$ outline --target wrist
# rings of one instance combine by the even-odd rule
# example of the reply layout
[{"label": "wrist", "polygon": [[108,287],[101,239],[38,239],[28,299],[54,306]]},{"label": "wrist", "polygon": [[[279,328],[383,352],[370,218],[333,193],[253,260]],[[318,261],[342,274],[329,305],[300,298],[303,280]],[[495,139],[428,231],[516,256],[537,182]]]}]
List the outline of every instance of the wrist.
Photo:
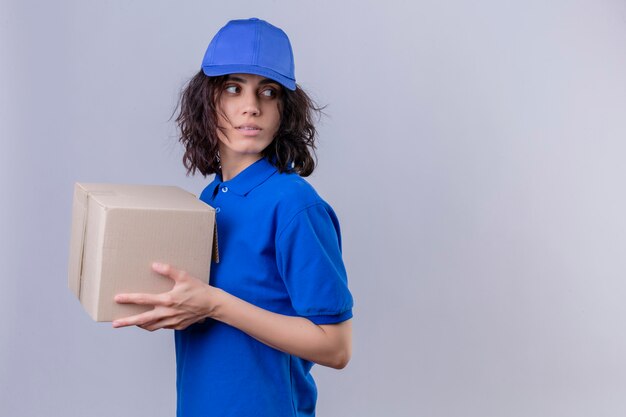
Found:
[{"label": "wrist", "polygon": [[207,294],[206,301],[207,299],[207,306],[206,310],[205,317],[216,320],[221,320],[219,318],[223,309],[224,299],[227,293],[221,289],[210,285],[208,285],[206,290]]}]

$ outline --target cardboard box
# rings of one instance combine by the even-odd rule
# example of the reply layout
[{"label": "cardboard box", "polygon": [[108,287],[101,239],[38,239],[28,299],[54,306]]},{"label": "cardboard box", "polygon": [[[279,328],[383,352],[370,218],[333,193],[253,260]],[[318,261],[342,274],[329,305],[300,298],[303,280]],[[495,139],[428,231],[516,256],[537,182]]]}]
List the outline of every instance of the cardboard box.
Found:
[{"label": "cardboard box", "polygon": [[172,288],[173,281],[152,271],[151,264],[156,261],[170,264],[208,283],[212,256],[217,261],[217,244],[214,209],[198,199],[192,194],[174,186],[95,184],[75,183],[71,238],[68,274],[69,286],[92,318],[97,321],[109,321],[151,310],[152,306],[124,305],[115,303],[113,299],[116,294],[131,292],[154,293],[166,292]]}]

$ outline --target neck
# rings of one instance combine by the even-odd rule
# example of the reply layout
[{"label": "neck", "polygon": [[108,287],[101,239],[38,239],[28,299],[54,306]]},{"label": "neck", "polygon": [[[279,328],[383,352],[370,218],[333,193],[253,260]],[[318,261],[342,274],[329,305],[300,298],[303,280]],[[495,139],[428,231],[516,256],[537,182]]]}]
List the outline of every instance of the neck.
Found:
[{"label": "neck", "polygon": [[227,155],[221,155],[221,161],[220,159],[221,169],[221,173],[222,181],[228,181],[232,179],[249,166],[261,159],[263,155],[257,154],[253,154],[235,158],[231,158]]}]

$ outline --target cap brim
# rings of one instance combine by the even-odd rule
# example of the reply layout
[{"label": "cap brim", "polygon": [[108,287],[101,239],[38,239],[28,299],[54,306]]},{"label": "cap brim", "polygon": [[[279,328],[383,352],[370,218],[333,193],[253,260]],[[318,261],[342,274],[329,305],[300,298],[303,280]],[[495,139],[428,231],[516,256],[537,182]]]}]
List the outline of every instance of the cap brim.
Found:
[{"label": "cap brim", "polygon": [[202,67],[204,74],[208,76],[216,76],[239,73],[259,75],[264,76],[277,82],[286,88],[293,91],[296,89],[296,84],[295,80],[284,76],[277,72],[267,68],[253,65],[247,65],[234,64],[230,65],[207,65]]}]

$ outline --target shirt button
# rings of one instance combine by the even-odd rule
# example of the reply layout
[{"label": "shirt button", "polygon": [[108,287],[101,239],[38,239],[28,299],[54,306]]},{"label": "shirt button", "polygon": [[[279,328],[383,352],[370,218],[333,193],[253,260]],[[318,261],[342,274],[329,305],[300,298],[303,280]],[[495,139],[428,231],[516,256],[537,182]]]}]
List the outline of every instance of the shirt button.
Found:
[{"label": "shirt button", "polygon": [[228,191],[228,187],[227,186],[223,186],[225,187],[222,187],[221,191],[225,193]]},{"label": "shirt button", "polygon": [[216,213],[218,213],[222,210],[221,209],[220,207],[216,207],[215,210]]}]

